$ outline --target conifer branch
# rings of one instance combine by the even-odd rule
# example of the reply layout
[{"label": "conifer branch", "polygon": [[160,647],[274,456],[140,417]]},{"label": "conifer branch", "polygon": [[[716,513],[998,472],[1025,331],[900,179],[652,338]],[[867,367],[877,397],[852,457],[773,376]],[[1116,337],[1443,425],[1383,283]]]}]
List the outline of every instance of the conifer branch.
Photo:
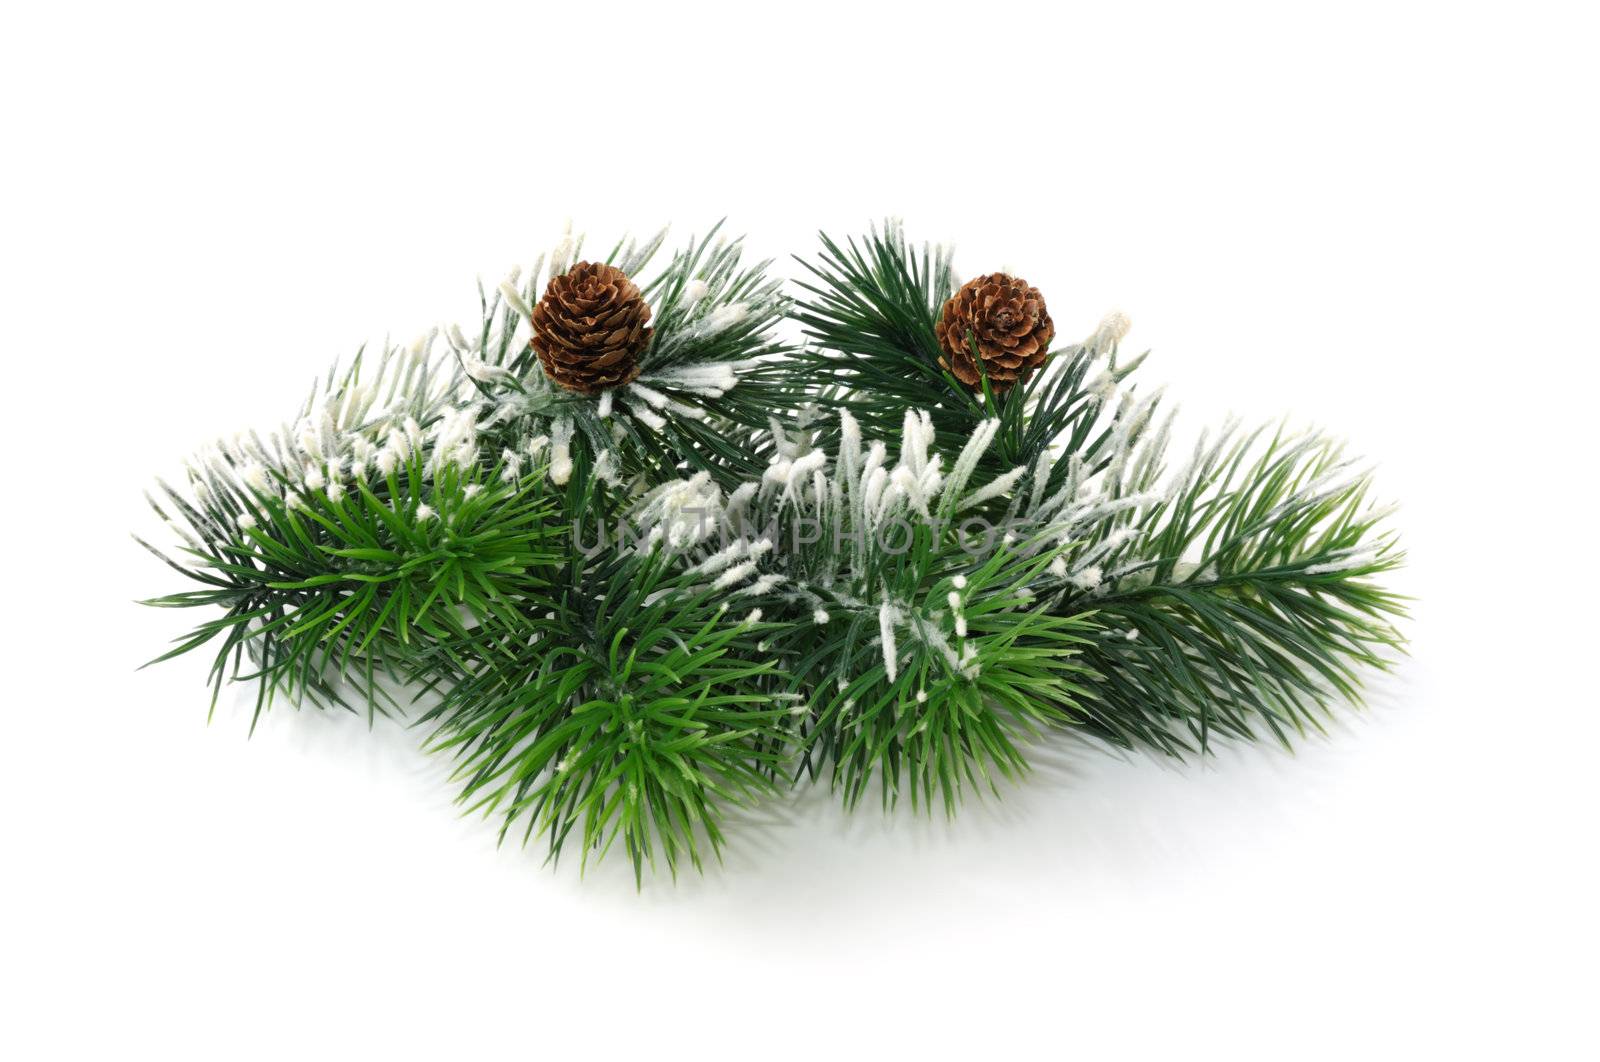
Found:
[{"label": "conifer branch", "polygon": [[[1025,774],[1032,749],[1064,730],[1177,756],[1206,752],[1217,738],[1290,740],[1321,727],[1335,703],[1358,701],[1363,675],[1393,663],[1405,602],[1382,583],[1404,559],[1363,468],[1321,435],[1225,427],[1172,463],[1174,416],[1121,350],[1128,321],[1114,314],[1084,340],[1045,352],[1054,329],[1036,288],[1000,273],[958,287],[948,251],[911,248],[893,224],[858,240],[829,240],[793,305],[761,264],[744,265],[738,241],[693,240],[637,285],[665,238],[620,242],[599,262],[581,262],[582,238],[568,237],[532,268],[481,294],[482,321],[467,333],[454,326],[328,372],[284,428],[221,441],[190,463],[186,491],[163,484],[151,506],[179,540],[175,549],[148,547],[190,585],[148,604],[212,611],[158,661],[207,648],[213,699],[230,678],[257,682],[257,718],[274,697],[397,715],[420,704],[430,749],[455,758],[463,806],[546,843],[552,860],[577,844],[582,864],[620,846],[640,882],[645,868],[700,867],[725,844],[726,808],[771,795],[789,781],[824,777],[848,807],[868,796],[953,813],[963,797]],[[811,342],[796,350],[777,330],[791,314]]]}]

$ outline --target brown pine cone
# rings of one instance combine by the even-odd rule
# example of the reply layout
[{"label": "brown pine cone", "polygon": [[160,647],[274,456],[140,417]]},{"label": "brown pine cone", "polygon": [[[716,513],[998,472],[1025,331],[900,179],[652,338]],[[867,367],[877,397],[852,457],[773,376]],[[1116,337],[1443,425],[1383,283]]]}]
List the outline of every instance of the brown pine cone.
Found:
[{"label": "brown pine cone", "polygon": [[969,280],[945,303],[936,331],[943,352],[939,363],[968,387],[981,391],[981,373],[973,356],[971,338],[975,336],[978,356],[993,389],[998,393],[1029,377],[1047,358],[1054,327],[1040,292],[1022,280],[1000,272]]},{"label": "brown pine cone", "polygon": [[533,335],[530,342],[548,378],[568,390],[591,395],[632,381],[640,373],[639,357],[651,337],[651,311],[637,287],[623,271],[606,264],[579,262],[563,274],[551,278],[544,293],[532,312]]}]

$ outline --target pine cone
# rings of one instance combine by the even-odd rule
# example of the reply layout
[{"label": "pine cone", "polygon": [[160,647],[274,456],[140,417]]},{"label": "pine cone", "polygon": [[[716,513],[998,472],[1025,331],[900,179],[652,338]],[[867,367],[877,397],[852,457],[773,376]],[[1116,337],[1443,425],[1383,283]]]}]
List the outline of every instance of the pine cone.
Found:
[{"label": "pine cone", "polygon": [[1046,360],[1055,329],[1039,291],[1020,279],[1000,272],[969,280],[945,303],[936,331],[943,352],[939,363],[967,386],[981,391],[981,377],[969,337],[976,338],[977,353],[992,387],[998,393],[1025,379]]},{"label": "pine cone", "polygon": [[549,379],[569,390],[589,395],[633,381],[640,372],[639,357],[651,337],[651,311],[639,290],[626,274],[611,265],[581,262],[562,275],[551,277],[544,294],[532,311],[533,338],[529,341]]}]

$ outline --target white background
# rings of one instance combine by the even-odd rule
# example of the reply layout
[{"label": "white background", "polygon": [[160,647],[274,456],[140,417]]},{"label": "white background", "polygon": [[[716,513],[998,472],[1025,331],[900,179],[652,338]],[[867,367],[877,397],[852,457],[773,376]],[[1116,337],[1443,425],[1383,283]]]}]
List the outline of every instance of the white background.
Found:
[{"label": "white background", "polygon": [[[788,1057],[1491,1057],[1595,1057],[1595,559],[1596,35],[1581,4],[1302,5],[910,6],[460,5],[428,18],[397,5],[31,5],[0,16],[7,409],[4,507],[6,724],[0,747],[4,877],[0,1053],[10,1058]],[[1058,743],[1032,781],[947,822],[838,812],[824,791],[770,806],[737,828],[725,868],[635,894],[621,861],[581,879],[457,816],[443,768],[402,728],[280,709],[247,740],[248,713],[229,696],[208,728],[200,658],[133,672],[190,618],[131,604],[182,587],[126,537],[152,528],[139,491],[210,437],[283,418],[334,356],[475,313],[474,277],[492,281],[552,243],[568,215],[598,241],[672,221],[680,238],[726,215],[761,254],[812,253],[817,227],[844,234],[896,213],[914,237],[955,242],[964,275],[1008,267],[1041,287],[1066,338],[1121,308],[1194,429],[1229,412],[1328,426],[1375,459],[1411,552],[1412,656],[1359,713],[1295,753],[1240,747],[1188,768]]]}]

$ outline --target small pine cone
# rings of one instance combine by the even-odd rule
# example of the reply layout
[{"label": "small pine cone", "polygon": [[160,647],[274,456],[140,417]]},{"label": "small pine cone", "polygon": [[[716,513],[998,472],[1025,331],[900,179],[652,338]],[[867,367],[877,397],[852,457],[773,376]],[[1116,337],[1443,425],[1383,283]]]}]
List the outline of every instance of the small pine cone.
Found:
[{"label": "small pine cone", "polygon": [[1039,291],[1020,279],[1001,273],[995,273],[969,280],[946,302],[935,330],[943,352],[939,363],[968,387],[981,391],[981,372],[973,356],[971,337],[976,339],[977,353],[993,390],[1001,393],[1030,375],[1046,360],[1055,329]]},{"label": "small pine cone", "polygon": [[568,390],[591,395],[632,381],[640,373],[639,357],[651,337],[651,312],[640,291],[625,273],[610,265],[580,261],[563,274],[552,277],[543,295],[532,311],[533,336],[530,342],[548,378]]}]

